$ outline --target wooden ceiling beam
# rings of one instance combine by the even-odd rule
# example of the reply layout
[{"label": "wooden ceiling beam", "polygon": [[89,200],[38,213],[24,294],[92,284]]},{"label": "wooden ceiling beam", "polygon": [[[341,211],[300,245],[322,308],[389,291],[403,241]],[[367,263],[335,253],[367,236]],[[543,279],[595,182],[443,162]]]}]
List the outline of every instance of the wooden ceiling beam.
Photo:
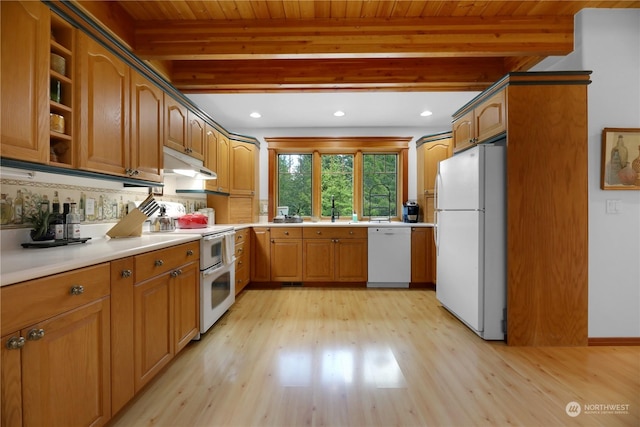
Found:
[{"label": "wooden ceiling beam", "polygon": [[180,91],[192,93],[256,92],[295,91],[305,90],[318,91],[327,91],[339,89],[360,90],[385,90],[474,91],[483,90],[508,72],[503,58],[429,58],[365,59],[351,58],[353,59],[295,60],[288,59],[280,60],[179,61],[174,62],[171,77],[173,83]]},{"label": "wooden ceiling beam", "polygon": [[534,17],[449,17],[404,19],[303,19],[295,21],[275,20],[193,21],[141,21],[136,23],[134,53],[144,59],[182,60],[197,59],[257,59],[332,58],[469,57],[539,56],[565,55],[573,51],[573,16],[538,16]]}]

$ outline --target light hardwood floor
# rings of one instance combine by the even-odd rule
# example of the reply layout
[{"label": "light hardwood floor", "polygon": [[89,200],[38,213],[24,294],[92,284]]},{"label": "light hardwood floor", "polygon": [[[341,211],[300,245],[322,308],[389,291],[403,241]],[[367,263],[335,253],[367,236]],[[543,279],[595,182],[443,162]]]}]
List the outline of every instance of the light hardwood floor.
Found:
[{"label": "light hardwood floor", "polygon": [[[198,342],[193,342],[113,421],[112,426],[422,426],[640,426],[640,347],[525,348],[507,346],[501,342],[484,342],[439,305],[432,290],[397,290],[285,288],[280,290],[248,290],[243,292],[229,312]],[[566,407],[571,402],[577,402],[582,412],[576,417],[567,416]],[[608,413],[613,403],[621,413]]]}]

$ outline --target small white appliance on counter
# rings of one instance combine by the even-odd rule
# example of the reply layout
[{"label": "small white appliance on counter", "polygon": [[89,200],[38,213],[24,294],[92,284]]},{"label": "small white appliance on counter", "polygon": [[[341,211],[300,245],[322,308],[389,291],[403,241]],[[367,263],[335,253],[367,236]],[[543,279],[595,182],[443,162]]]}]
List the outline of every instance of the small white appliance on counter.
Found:
[{"label": "small white appliance on counter", "polygon": [[[209,330],[218,319],[235,303],[235,232],[233,226],[217,225],[210,225],[205,228],[177,228],[170,233],[189,234],[197,234],[201,236],[200,243],[200,334],[204,333]],[[160,201],[159,204],[164,207],[168,217],[177,218],[185,214],[185,208],[181,203]],[[200,339],[199,335],[194,339]]]},{"label": "small white appliance on counter", "polygon": [[503,145],[486,145],[482,144],[440,162],[436,179],[436,194],[435,225],[437,258],[436,287],[436,296],[443,306],[485,340],[504,340],[506,327],[506,209],[505,150]]}]

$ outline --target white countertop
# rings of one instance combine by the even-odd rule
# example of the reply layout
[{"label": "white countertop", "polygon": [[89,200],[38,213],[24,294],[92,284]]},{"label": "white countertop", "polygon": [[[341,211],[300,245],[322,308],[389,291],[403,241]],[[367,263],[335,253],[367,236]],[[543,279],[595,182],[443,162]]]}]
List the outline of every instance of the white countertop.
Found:
[{"label": "white countertop", "polygon": [[93,238],[85,243],[49,248],[26,248],[18,247],[14,249],[2,248],[1,257],[1,264],[0,286],[8,285],[75,269],[168,247],[191,241],[199,240],[200,236],[195,234],[170,234],[149,234],[138,237],[111,239],[107,237],[103,238]]},{"label": "white countertop", "polygon": [[396,221],[386,222],[381,222],[373,221],[375,222],[363,221],[354,222],[348,221],[335,221],[337,222],[323,221],[314,222],[312,221],[305,221],[301,223],[275,223],[271,222],[267,223],[261,223],[251,224],[255,227],[296,227],[300,226],[305,227],[432,227],[435,225],[431,223],[408,223]]},{"label": "white countertop", "polygon": [[[376,222],[356,222],[345,221],[331,222],[327,221],[317,222],[306,221],[302,223],[280,223],[222,224],[203,229],[178,230],[174,232],[162,233],[145,233],[140,237],[110,239],[104,235],[105,231],[104,227],[93,230],[86,228],[88,234],[82,235],[93,237],[85,243],[49,248],[22,248],[19,243],[28,240],[24,235],[28,230],[7,234],[3,230],[0,266],[0,286],[3,286],[67,271],[163,248],[198,240],[202,232],[217,232],[250,227],[395,227],[433,227],[432,223]],[[107,230],[114,224],[106,224]]]}]

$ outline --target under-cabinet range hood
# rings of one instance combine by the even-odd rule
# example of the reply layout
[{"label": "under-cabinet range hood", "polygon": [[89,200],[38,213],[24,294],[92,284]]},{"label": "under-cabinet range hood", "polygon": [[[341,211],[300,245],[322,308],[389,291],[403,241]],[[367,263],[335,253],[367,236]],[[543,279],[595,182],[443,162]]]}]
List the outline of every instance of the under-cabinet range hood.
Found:
[{"label": "under-cabinet range hood", "polygon": [[190,177],[190,178],[203,180],[210,179],[216,179],[217,177],[216,173],[204,167],[203,162],[178,151],[165,146],[163,147],[164,155],[164,174],[172,174]]}]

